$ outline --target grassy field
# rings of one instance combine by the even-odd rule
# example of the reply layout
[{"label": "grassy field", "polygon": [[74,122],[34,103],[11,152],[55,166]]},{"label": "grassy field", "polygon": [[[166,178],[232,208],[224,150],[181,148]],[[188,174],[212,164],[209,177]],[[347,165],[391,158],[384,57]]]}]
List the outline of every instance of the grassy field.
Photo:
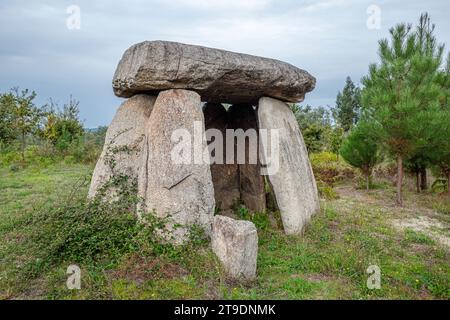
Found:
[{"label": "grassy field", "polygon": [[[394,190],[386,183],[369,192],[356,189],[351,182],[339,185],[336,189],[339,199],[322,201],[322,210],[313,219],[302,238],[286,236],[277,228],[259,217],[259,236],[258,277],[254,283],[239,285],[228,281],[206,242],[200,240],[184,248],[166,248],[157,253],[148,254],[142,250],[128,249],[106,254],[103,259],[92,261],[88,259],[77,260],[77,255],[64,255],[64,259],[54,259],[46,264],[40,264],[38,248],[26,240],[34,239],[36,217],[64,207],[67,202],[84,201],[93,166],[58,164],[44,168],[32,167],[13,172],[8,168],[0,168],[0,298],[5,299],[260,299],[450,299],[450,201],[438,195],[406,193],[406,204],[404,208],[394,207]],[[66,269],[71,264],[78,264],[82,271],[82,289],[69,291],[66,287]],[[372,264],[381,268],[381,289],[369,290],[366,284],[368,276],[366,270]],[[67,230],[80,227],[73,220],[69,220]],[[61,234],[48,234],[48,238],[60,239]],[[62,245],[57,252],[63,252],[66,248]]]}]

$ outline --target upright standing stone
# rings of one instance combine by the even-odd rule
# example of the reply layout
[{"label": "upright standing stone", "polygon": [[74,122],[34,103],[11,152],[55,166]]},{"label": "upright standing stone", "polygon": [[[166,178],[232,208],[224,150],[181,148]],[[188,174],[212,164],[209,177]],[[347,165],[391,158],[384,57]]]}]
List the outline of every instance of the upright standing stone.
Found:
[{"label": "upright standing stone", "polygon": [[239,139],[237,139],[237,146],[235,156],[235,160],[244,153],[245,163],[239,163],[239,182],[241,198],[247,208],[254,212],[264,212],[266,208],[266,202],[264,186],[264,178],[261,172],[261,168],[258,153],[258,149],[259,145],[258,140],[258,127],[256,113],[253,107],[247,103],[240,105],[232,105],[229,110],[231,122],[231,127],[236,130],[241,129],[244,131],[245,140],[243,148],[239,146]]},{"label": "upright standing stone", "polygon": [[[147,126],[147,156],[146,167],[141,172],[139,178],[140,192],[144,197],[146,210],[155,210],[156,214],[161,217],[169,216],[173,223],[169,227],[173,232],[173,239],[175,243],[183,242],[186,238],[190,227],[195,225],[201,228],[209,235],[211,231],[211,222],[214,211],[214,193],[209,164],[202,160],[203,151],[207,149],[204,126],[204,119],[199,95],[195,92],[184,90],[168,90],[160,93],[157,98]],[[201,141],[196,141],[199,137]]]},{"label": "upright standing stone", "polygon": [[[287,234],[300,234],[312,215],[316,213],[319,209],[319,201],[316,183],[314,177],[302,135],[295,117],[288,105],[275,99],[264,97],[259,100],[258,114],[258,118],[260,129],[266,129],[270,130],[275,129],[279,130],[279,170],[268,176],[272,186],[281,215],[284,228]],[[271,154],[267,147],[261,154],[264,164],[267,164],[268,160],[264,155],[276,156]]]},{"label": "upright standing stone", "polygon": [[[222,163],[215,163],[211,164],[211,171],[215,194],[216,206],[221,210],[226,211],[232,209],[233,205],[238,201],[240,197],[238,165],[236,163],[230,164],[226,164],[226,131],[229,127],[228,121],[229,115],[223,105],[214,103],[207,103],[204,108],[205,124],[206,130],[211,129],[215,129],[220,131],[222,135],[223,149],[222,155],[218,155],[214,154],[215,157],[220,159]],[[215,140],[210,143],[214,144]]]},{"label": "upright standing stone", "polygon": [[215,254],[217,255],[229,277],[235,280],[253,280],[256,276],[258,241],[257,231],[255,225],[249,221],[237,220],[224,216],[215,216],[213,222],[212,248]]},{"label": "upright standing stone", "polygon": [[105,183],[108,182],[113,174],[119,174],[126,175],[132,178],[137,178],[142,158],[142,149],[145,137],[145,129],[146,123],[151,113],[156,98],[148,95],[140,94],[134,96],[123,103],[119,108],[107,131],[103,150],[95,168],[91,182],[88,196],[92,198]]}]

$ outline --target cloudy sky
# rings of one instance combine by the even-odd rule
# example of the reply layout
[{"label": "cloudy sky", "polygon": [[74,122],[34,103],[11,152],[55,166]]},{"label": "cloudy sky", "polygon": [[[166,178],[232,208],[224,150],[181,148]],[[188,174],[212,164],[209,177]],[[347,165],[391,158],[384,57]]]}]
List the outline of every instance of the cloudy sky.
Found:
[{"label": "cloudy sky", "polygon": [[[315,105],[333,105],[337,92],[342,88],[347,74],[358,82],[367,71],[369,63],[377,61],[377,40],[387,36],[389,28],[399,22],[416,22],[421,12],[428,11],[436,24],[438,39],[450,46],[450,0],[367,0],[156,0],[98,1],[0,0],[0,93],[17,86],[34,90],[38,93],[38,104],[45,104],[50,97],[62,104],[68,100],[71,94],[80,101],[81,117],[88,128],[108,124],[122,100],[114,96],[111,87],[111,81],[117,64],[125,50],[132,44],[146,40],[168,40],[214,47],[284,60],[308,71],[318,79],[315,91],[308,95],[304,103]],[[80,29],[68,29],[66,20],[72,16],[66,10],[73,5],[80,7]],[[379,7],[380,28],[376,28],[377,14],[372,10]]]}]

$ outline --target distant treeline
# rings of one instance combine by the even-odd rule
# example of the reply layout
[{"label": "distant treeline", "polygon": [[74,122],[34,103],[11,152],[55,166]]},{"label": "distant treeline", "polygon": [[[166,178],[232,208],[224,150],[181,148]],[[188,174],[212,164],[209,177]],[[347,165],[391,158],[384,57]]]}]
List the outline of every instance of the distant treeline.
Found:
[{"label": "distant treeline", "polygon": [[27,160],[27,155],[31,157],[39,156],[49,158],[72,157],[74,162],[88,162],[95,161],[104,142],[106,127],[100,127],[94,130],[85,130],[79,116],[79,101],[71,97],[68,102],[61,107],[51,99],[48,104],[41,106],[35,105],[36,92],[14,88],[6,92],[0,94],[0,150],[2,154],[8,153],[10,161],[17,161],[15,154],[19,155],[21,164],[25,164]]}]

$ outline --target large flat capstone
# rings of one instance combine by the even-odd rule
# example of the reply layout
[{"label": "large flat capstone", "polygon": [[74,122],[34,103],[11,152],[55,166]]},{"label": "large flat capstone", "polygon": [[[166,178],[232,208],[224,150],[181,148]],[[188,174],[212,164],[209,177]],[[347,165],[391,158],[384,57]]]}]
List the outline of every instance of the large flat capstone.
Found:
[{"label": "large flat capstone", "polygon": [[195,91],[200,94],[202,101],[222,103],[249,103],[256,104],[261,96],[271,97],[288,102],[299,102],[303,100],[306,93],[312,91],[315,86],[315,78],[307,72],[287,63],[272,59],[199,46],[163,41],[146,41],[132,46],[124,54],[116,70],[113,80],[113,88],[116,95],[120,97],[130,97],[138,93],[149,93],[156,94],[163,90],[172,89],[185,89]]}]

